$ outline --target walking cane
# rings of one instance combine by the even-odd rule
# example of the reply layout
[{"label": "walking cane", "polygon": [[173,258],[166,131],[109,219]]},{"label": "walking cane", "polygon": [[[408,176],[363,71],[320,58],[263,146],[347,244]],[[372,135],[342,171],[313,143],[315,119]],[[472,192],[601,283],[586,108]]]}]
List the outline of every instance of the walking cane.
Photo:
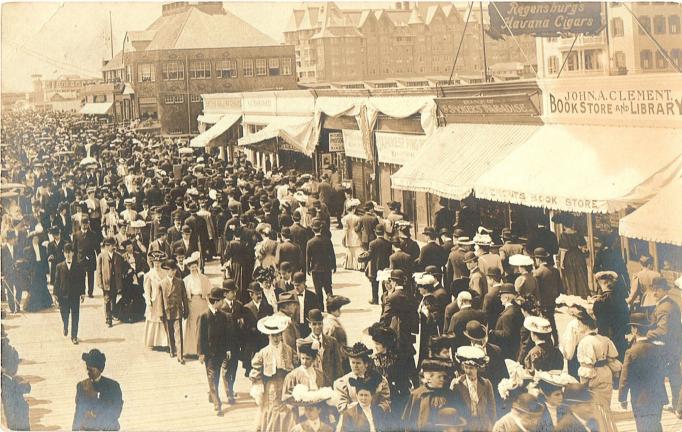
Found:
[{"label": "walking cane", "polygon": [[9,285],[4,277],[3,277],[1,281],[1,282],[5,287],[7,292],[9,292],[12,298],[11,301],[8,297],[8,302],[12,301],[14,303],[15,307],[15,312],[18,311],[23,315],[24,310],[21,310],[20,306],[20,302],[16,299],[16,295],[13,288]]},{"label": "walking cane", "polygon": [[[164,326],[166,333],[168,346],[169,348],[169,353],[172,358],[173,351],[173,347],[171,343],[170,333],[168,320],[166,315],[165,302],[163,294],[163,283],[159,286],[160,292],[161,303],[162,313],[162,321],[164,322]],[[168,283],[168,280],[162,282]]]}]

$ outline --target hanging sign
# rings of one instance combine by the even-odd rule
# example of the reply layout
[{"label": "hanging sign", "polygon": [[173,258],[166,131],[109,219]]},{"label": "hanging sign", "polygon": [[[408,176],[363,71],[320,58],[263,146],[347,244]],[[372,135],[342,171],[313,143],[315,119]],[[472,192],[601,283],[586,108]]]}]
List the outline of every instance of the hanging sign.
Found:
[{"label": "hanging sign", "polygon": [[351,129],[342,129],[342,137],[343,149],[347,157],[351,157],[356,158],[367,160],[367,156],[363,142],[363,138],[361,130]]},{"label": "hanging sign", "polygon": [[490,33],[494,36],[510,36],[510,31],[514,36],[525,34],[546,37],[569,33],[595,35],[602,31],[601,9],[603,5],[599,2],[491,2],[488,6],[490,21]]},{"label": "hanging sign", "polygon": [[414,135],[376,132],[376,144],[378,155],[378,162],[385,163],[403,165],[415,157],[423,145],[426,139],[425,135]]},{"label": "hanging sign", "polygon": [[344,147],[343,132],[329,132],[328,136],[329,148],[329,152],[344,152]]}]

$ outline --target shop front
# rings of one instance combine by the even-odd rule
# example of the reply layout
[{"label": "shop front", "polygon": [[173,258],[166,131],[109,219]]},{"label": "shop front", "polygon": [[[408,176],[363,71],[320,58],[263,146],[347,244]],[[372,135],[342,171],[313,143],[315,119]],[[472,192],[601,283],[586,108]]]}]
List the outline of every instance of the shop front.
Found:
[{"label": "shop front", "polygon": [[203,112],[197,117],[198,127],[200,134],[191,140],[190,147],[202,147],[208,152],[216,152],[220,158],[225,158],[232,160],[238,140],[244,134],[241,128],[242,110],[241,103],[242,93],[229,93],[227,94],[212,94],[202,95],[203,103]]}]

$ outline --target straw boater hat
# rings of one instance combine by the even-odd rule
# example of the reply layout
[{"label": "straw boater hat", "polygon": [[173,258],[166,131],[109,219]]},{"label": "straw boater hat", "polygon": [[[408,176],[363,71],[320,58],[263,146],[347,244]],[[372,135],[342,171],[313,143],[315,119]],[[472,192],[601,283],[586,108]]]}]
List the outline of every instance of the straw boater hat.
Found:
[{"label": "straw boater hat", "polygon": [[257,324],[257,328],[262,334],[269,335],[274,335],[281,334],[286,329],[290,322],[290,320],[288,317],[281,315],[271,315],[260,319]]},{"label": "straw boater hat", "polygon": [[594,276],[596,280],[606,280],[610,282],[614,282],[618,279],[618,275],[616,272],[612,271],[599,271],[601,272],[597,272]]},{"label": "straw boater hat", "polygon": [[458,362],[463,365],[468,365],[478,367],[485,367],[488,363],[489,359],[481,348],[476,346],[460,346],[456,352],[455,357]]},{"label": "straw boater hat", "polygon": [[457,238],[456,242],[458,245],[465,246],[469,246],[474,244],[474,243],[469,237],[465,236],[461,236]]},{"label": "straw boater hat", "polygon": [[152,262],[163,262],[167,257],[167,255],[162,251],[153,251],[149,253],[149,257],[151,258]]},{"label": "straw boater hat", "polygon": [[334,390],[330,387],[323,387],[316,390],[310,390],[305,384],[298,384],[292,389],[291,396],[293,397],[286,399],[286,404],[294,406],[316,406],[328,401],[334,397]]},{"label": "straw boater hat", "polygon": [[579,382],[576,379],[568,373],[561,370],[556,370],[544,371],[536,370],[534,376],[534,381],[542,381],[556,387],[563,387],[569,384],[575,384]]},{"label": "straw boater hat", "polygon": [[512,255],[509,259],[509,264],[513,266],[532,266],[534,263],[532,258],[526,255],[520,254],[514,254],[516,255]]},{"label": "straw boater hat", "polygon": [[548,334],[552,332],[552,329],[550,321],[542,317],[534,316],[527,316],[524,320],[524,327],[528,330],[534,333],[543,334]]}]

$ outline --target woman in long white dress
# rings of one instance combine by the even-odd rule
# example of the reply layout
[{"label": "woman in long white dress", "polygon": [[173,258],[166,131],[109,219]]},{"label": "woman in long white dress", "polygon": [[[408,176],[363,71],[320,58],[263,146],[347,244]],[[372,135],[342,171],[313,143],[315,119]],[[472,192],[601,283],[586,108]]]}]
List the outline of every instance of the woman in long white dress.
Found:
[{"label": "woman in long white dress", "polygon": [[183,279],[189,303],[189,311],[186,323],[184,338],[184,347],[185,355],[194,356],[198,355],[199,327],[199,320],[201,315],[208,310],[208,297],[210,292],[211,286],[209,279],[200,272],[199,265],[200,253],[194,252],[190,257],[185,259],[184,264],[190,269],[190,274]]},{"label": "woman in long white dress", "polygon": [[618,358],[618,352],[613,342],[608,338],[598,334],[596,328],[592,328],[580,341],[577,348],[577,358],[580,365],[578,372],[579,378],[581,383],[586,383],[594,395],[594,402],[599,405],[608,413],[610,408],[613,390],[613,379],[614,373],[620,373],[622,365]]},{"label": "woman in long white dress", "polygon": [[348,203],[349,212],[341,220],[344,231],[343,244],[346,248],[346,254],[344,268],[351,270],[362,270],[362,264],[358,262],[358,257],[362,250],[361,238],[359,234],[359,225],[360,217],[357,213],[357,209],[360,204],[359,199],[351,199]]},{"label": "woman in long white dress", "polygon": [[161,262],[166,258],[165,253],[158,251],[151,254],[153,265],[151,270],[144,275],[144,296],[146,304],[145,320],[145,334],[144,339],[145,347],[149,348],[164,347],[168,346],[168,340],[165,327],[162,319],[164,310],[161,287],[161,283],[165,276],[165,272],[161,267]]}]

